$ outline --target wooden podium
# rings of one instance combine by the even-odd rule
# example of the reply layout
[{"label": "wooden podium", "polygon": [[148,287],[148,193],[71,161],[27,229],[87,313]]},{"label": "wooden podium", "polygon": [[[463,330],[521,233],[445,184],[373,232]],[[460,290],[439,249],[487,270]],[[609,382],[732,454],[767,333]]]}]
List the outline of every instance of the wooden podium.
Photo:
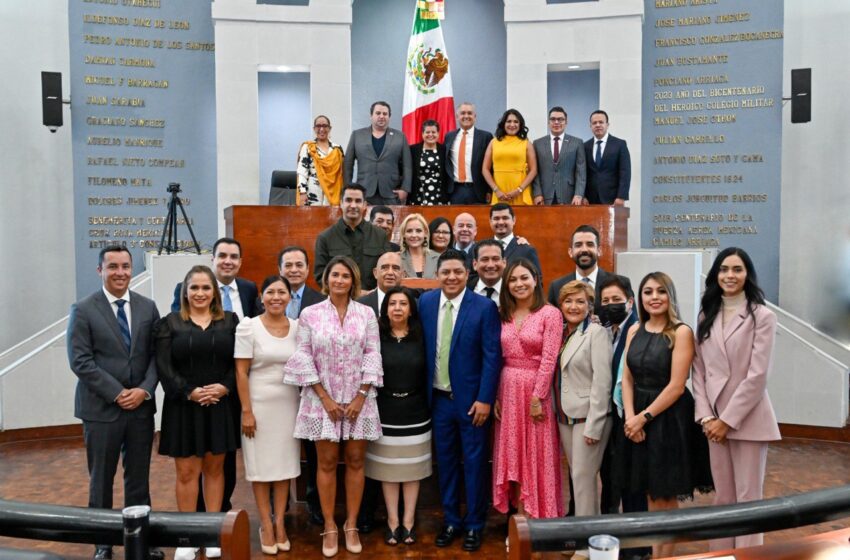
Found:
[{"label": "wooden podium", "polygon": [[[314,262],[315,239],[320,232],[337,221],[341,214],[339,208],[331,207],[255,206],[232,206],[225,209],[226,235],[240,241],[243,252],[243,262],[240,275],[260,284],[265,277],[278,271],[277,255],[282,248],[291,245],[301,246],[308,251],[311,268]],[[627,208],[602,205],[580,207],[568,206],[546,206],[514,207],[517,220],[514,235],[526,237],[537,250],[540,258],[545,286],[552,280],[574,271],[575,265],[568,255],[571,234],[579,226],[585,224],[595,227],[600,233],[600,266],[607,271],[614,270],[614,254],[627,249],[627,224],[629,213]],[[439,216],[447,217],[452,223],[456,215],[466,212],[474,216],[478,224],[477,240],[494,237],[489,225],[489,205],[469,206],[393,206],[397,228],[407,214],[419,212],[429,221]],[[392,240],[398,242],[400,235],[397,229]],[[311,275],[310,284],[315,286]]]}]

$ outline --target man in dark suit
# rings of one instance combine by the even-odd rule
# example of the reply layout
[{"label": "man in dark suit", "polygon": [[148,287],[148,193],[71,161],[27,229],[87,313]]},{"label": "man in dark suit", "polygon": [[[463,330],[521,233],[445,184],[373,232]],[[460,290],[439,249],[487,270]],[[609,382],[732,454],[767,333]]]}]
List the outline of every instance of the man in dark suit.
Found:
[{"label": "man in dark suit", "polygon": [[490,207],[490,227],[494,234],[494,239],[500,243],[504,250],[504,258],[507,263],[520,258],[526,258],[536,266],[542,277],[542,272],[538,254],[535,248],[529,244],[524,239],[522,244],[514,234],[514,230],[516,223],[516,217],[512,206],[506,203],[500,202]]},{"label": "man in dark suit", "polygon": [[547,300],[558,308],[558,295],[562,287],[568,282],[578,279],[588,283],[595,290],[595,300],[594,313],[599,314],[600,299],[599,286],[610,274],[598,267],[598,259],[601,254],[599,246],[599,232],[590,225],[580,225],[573,234],[568,252],[570,257],[576,263],[576,272],[559,278],[553,281],[549,287]]},{"label": "man in dark suit", "polygon": [[[501,366],[500,323],[497,307],[492,301],[467,289],[468,272],[464,254],[449,248],[440,256],[437,275],[441,289],[427,292],[420,297],[419,306],[425,344],[428,381],[433,390],[429,392],[441,498],[444,514],[444,525],[435,540],[437,547],[447,547],[463,531],[463,550],[474,551],[480,548],[489,492],[487,472],[489,426],[488,421],[498,386]],[[467,511],[464,518],[460,514],[461,475],[465,486]]]},{"label": "man in dark suit", "polygon": [[590,126],[594,137],[585,143],[585,157],[587,165],[587,184],[584,196],[589,204],[611,204],[622,207],[629,198],[629,193],[631,174],[631,166],[629,150],[625,141],[608,133],[608,114],[602,110],[592,112],[590,119]]},{"label": "man in dark suit", "polygon": [[445,135],[444,142],[447,151],[446,166],[449,187],[450,203],[455,205],[476,204],[485,204],[489,203],[492,192],[482,175],[482,169],[485,151],[493,137],[491,133],[475,128],[476,114],[474,103],[464,102],[457,107],[457,121],[460,128],[449,132]]},{"label": "man in dark suit", "polygon": [[[611,397],[618,412],[614,412],[614,426],[612,430],[623,430],[622,410],[623,406],[620,377],[621,365],[625,358],[624,352],[629,328],[638,321],[637,312],[634,305],[634,295],[630,281],[627,277],[610,273],[604,281],[600,282],[600,305],[599,317],[601,324],[611,331],[614,349],[612,363],[612,390]],[[647,495],[641,492],[621,496],[615,492],[613,485],[613,470],[616,459],[615,450],[615,438],[609,438],[600,471],[602,487],[601,498],[601,510],[603,514],[620,513],[620,501],[623,505],[622,512],[627,513],[647,511]],[[627,549],[621,550],[621,558],[631,560],[651,555],[651,546],[641,548]]]},{"label": "man in dark suit", "polygon": [[399,245],[393,242],[392,239],[394,228],[394,224],[395,218],[392,209],[383,205],[378,206],[373,206],[370,211],[369,220],[371,224],[384,230],[390,243],[391,250],[397,252],[401,250]]},{"label": "man in dark suit", "polygon": [[[213,247],[213,271],[218,283],[224,310],[233,312],[240,318],[256,316],[259,312],[258,305],[258,291],[254,282],[237,276],[242,264],[241,244],[235,239],[225,237],[217,240]],[[236,452],[228,452],[225,457],[224,468],[225,483],[221,511],[226,512],[232,509],[231,498],[237,482],[236,471]],[[171,308],[172,312],[179,312],[182,282],[176,285]],[[203,494],[203,475],[199,481],[199,489],[197,509],[200,513],[206,511]],[[241,410],[238,398],[232,400],[236,424],[241,426]]]},{"label": "man in dark suit", "polygon": [[565,133],[567,122],[567,113],[562,107],[556,106],[549,110],[549,134],[533,141],[538,164],[538,173],[533,182],[534,205],[568,204],[581,205],[585,193],[586,175],[585,150],[582,140]]},{"label": "man in dark suit", "polygon": [[[110,509],[113,505],[112,487],[119,459],[123,454],[125,506],[150,504],[149,475],[156,406],[154,396],[158,381],[154,356],[152,329],[159,316],[155,302],[129,289],[132,272],[132,256],[126,247],[112,246],[100,250],[97,270],[102,280],[102,289],[74,304],[71,308],[67,334],[67,349],[70,367],[78,379],[75,396],[75,416],[82,420],[90,480],[88,507]],[[94,559],[112,559],[112,546],[97,545]],[[152,557],[163,558],[161,551],[152,549]]]},{"label": "man in dark suit", "polygon": [[498,307],[500,303],[500,295],[502,288],[502,275],[507,264],[504,258],[504,250],[502,244],[494,239],[485,239],[474,246],[473,270],[467,283],[467,287],[477,294],[482,295],[492,300]]},{"label": "man in dark suit", "polygon": [[409,146],[405,136],[401,131],[389,127],[391,112],[389,104],[383,101],[377,101],[371,105],[370,114],[371,126],[353,131],[344,156],[344,185],[352,184],[355,160],[357,164],[357,182],[365,187],[367,201],[372,205],[404,205],[411,190],[412,180],[412,166]]},{"label": "man in dark suit", "polygon": [[457,215],[454,220],[453,231],[455,243],[453,248],[463,253],[466,258],[467,268],[470,268],[474,257],[474,252],[475,240],[477,233],[477,223],[475,219],[471,214],[465,212]]}]

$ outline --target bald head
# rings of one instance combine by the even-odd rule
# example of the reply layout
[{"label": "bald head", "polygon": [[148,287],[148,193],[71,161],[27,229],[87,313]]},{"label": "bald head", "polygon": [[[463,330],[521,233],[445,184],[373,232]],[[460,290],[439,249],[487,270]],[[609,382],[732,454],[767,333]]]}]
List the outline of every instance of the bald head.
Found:
[{"label": "bald head", "polygon": [[461,213],[454,219],[454,236],[458,247],[464,249],[474,242],[477,232],[477,226],[475,218],[470,213]]},{"label": "bald head", "polygon": [[376,266],[373,270],[373,274],[376,279],[378,288],[382,291],[385,292],[391,288],[399,285],[402,279],[402,266],[400,254],[396,252],[387,252],[380,256]]}]

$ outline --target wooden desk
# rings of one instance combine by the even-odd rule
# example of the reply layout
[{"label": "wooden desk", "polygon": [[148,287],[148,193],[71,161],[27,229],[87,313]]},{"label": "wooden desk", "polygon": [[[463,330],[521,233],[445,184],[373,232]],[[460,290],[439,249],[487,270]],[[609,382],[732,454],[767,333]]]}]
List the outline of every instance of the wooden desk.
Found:
[{"label": "wooden desk", "polygon": [[720,559],[732,557],[737,560],[850,560],[850,528],[835,531],[813,535],[804,538],[754,547],[716,552],[673,557],[676,560]]},{"label": "wooden desk", "polygon": [[[311,265],[314,261],[314,248],[317,235],[340,218],[340,208],[324,207],[261,206],[232,206],[225,209],[226,235],[240,241],[243,249],[243,262],[240,275],[260,284],[265,277],[278,271],[277,254],[284,246],[297,245],[307,249]],[[515,234],[526,238],[537,249],[543,270],[544,283],[574,271],[575,267],[567,252],[572,232],[581,224],[593,225],[600,233],[600,266],[607,271],[614,270],[614,254],[627,250],[627,224],[629,213],[628,208],[600,205],[583,207],[561,206],[514,207],[517,219]],[[453,221],[456,215],[466,211],[475,217],[478,227],[477,240],[493,237],[489,224],[489,205],[472,206],[443,206],[433,207],[401,206],[393,208],[397,226],[409,213],[420,212],[429,222],[440,215]],[[310,284],[315,286],[311,276]]]}]

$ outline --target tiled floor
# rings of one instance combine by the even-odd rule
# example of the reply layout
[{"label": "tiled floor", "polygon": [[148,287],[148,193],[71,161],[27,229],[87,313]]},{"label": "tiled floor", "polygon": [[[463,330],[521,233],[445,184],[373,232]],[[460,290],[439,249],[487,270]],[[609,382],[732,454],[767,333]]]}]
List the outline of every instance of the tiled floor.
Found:
[{"label": "tiled floor", "polygon": [[[84,506],[87,501],[87,479],[84,448],[79,437],[29,442],[0,444],[0,498],[14,500]],[[770,447],[765,497],[774,497],[841,485],[850,484],[850,445],[790,439]],[[504,558],[505,517],[491,514],[484,546],[476,554],[462,552],[458,543],[448,549],[439,549],[433,546],[433,538],[440,525],[439,511],[431,497],[423,501],[429,505],[420,509],[418,524],[420,543],[413,547],[388,547],[383,544],[381,530],[363,536],[364,553],[360,555],[350,555],[342,551],[338,557],[342,560],[358,558],[461,558],[473,556],[481,558]],[[321,557],[318,529],[308,524],[302,505],[288,515],[287,524],[293,547],[293,552],[279,554],[279,558],[305,559]],[[169,459],[155,455],[152,464],[152,499],[155,509],[175,510],[173,462]],[[74,545],[0,538],[0,547],[26,548],[49,551],[74,559],[90,558],[92,548],[87,545]],[[766,542],[773,542],[850,526],[848,519],[766,535]],[[253,521],[257,518],[249,483],[241,482],[237,487],[233,504],[247,510]],[[707,550],[706,542],[682,544],[676,549],[678,554],[695,553]],[[256,533],[252,532],[253,559],[270,558],[261,554]],[[682,507],[710,504],[711,498],[704,496]],[[115,501],[119,505],[122,500],[121,484],[116,484]],[[560,554],[546,554],[544,558],[564,559]],[[115,558],[123,558],[118,547]]]}]

